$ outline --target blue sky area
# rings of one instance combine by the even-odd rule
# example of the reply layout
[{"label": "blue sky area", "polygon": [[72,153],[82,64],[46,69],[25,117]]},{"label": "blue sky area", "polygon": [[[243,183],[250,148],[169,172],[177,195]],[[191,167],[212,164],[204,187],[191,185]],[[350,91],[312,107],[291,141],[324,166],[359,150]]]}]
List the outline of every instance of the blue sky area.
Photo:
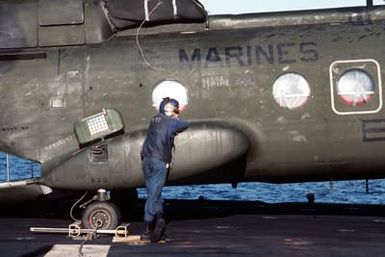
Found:
[{"label": "blue sky area", "polygon": [[[209,12],[209,14],[222,14],[227,13],[236,14],[240,13],[263,12],[279,11],[288,10],[304,10],[308,9],[331,8],[335,7],[358,6],[362,6],[366,5],[366,0],[273,0],[267,1],[245,0],[199,0],[206,8]],[[375,5],[381,4],[381,5],[385,4],[385,0],[373,0]]]}]

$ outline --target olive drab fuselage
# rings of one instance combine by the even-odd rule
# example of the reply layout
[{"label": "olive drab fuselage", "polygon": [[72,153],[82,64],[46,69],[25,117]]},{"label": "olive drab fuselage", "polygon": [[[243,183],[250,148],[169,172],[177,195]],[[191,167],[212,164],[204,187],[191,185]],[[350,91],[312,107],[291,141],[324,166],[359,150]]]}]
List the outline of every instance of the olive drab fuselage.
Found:
[{"label": "olive drab fuselage", "polygon": [[[140,152],[149,122],[154,115],[157,97],[174,94],[183,104],[182,117],[190,122],[190,128],[175,139],[176,150],[169,179],[170,184],[185,184],[253,181],[284,182],[381,178],[385,177],[385,122],[382,81],[384,76],[385,57],[385,7],[355,8],[231,16],[209,16],[206,22],[195,24],[174,24],[155,27],[114,32],[98,8],[97,1],[84,0],[83,14],[75,17],[84,17],[73,24],[55,25],[39,24],[37,15],[39,8],[38,1],[19,1],[13,17],[7,24],[14,27],[14,35],[18,40],[9,45],[11,35],[0,34],[0,147],[2,151],[40,162],[42,166],[42,176],[39,182],[55,188],[74,189],[119,189],[143,186]],[[111,109],[120,112],[125,130],[87,145],[80,145],[74,131],[75,123],[104,109]]]}]

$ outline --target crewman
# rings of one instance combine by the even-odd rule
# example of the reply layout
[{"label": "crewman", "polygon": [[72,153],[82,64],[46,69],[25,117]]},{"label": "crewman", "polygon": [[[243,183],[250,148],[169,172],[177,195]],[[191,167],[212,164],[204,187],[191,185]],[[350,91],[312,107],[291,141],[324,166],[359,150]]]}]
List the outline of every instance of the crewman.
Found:
[{"label": "crewman", "polygon": [[179,109],[179,104],[177,100],[167,97],[162,100],[159,107],[159,113],[151,119],[149,130],[143,146],[141,154],[143,171],[147,193],[147,197],[144,210],[144,219],[145,227],[141,237],[144,240],[151,240],[151,242],[157,242],[165,237],[165,229],[166,223],[163,217],[163,200],[161,196],[161,191],[165,184],[172,158],[172,151],[174,144],[174,139],[177,134],[182,132],[189,127],[189,123],[180,118]]}]

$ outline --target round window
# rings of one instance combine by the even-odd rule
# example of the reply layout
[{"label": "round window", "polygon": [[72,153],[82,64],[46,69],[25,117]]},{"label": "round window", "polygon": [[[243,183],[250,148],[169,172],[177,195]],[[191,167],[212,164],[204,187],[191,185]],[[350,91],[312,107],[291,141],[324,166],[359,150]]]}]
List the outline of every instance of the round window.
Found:
[{"label": "round window", "polygon": [[310,95],[310,88],[308,83],[304,77],[299,74],[295,73],[287,73],[282,75],[274,82],[273,87],[273,94],[274,98],[278,104],[282,107],[290,109],[294,109],[304,105],[307,101]]},{"label": "round window", "polygon": [[372,78],[366,71],[359,69],[352,69],[343,73],[337,82],[337,90],[338,94],[341,99],[346,105],[353,106],[360,106],[370,101],[373,95],[375,90],[375,86]]},{"label": "round window", "polygon": [[187,90],[180,82],[172,80],[165,80],[156,85],[152,93],[152,103],[155,108],[159,108],[159,106],[163,98],[168,97],[175,99],[179,102],[180,107],[180,111],[184,111],[187,107],[189,98],[188,97],[188,92]]}]

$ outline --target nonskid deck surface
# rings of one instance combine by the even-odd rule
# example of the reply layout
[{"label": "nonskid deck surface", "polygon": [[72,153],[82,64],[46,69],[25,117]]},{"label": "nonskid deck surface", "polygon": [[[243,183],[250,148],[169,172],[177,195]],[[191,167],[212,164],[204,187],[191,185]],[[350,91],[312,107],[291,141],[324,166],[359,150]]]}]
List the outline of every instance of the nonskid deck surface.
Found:
[{"label": "nonskid deck surface", "polygon": [[[112,243],[112,236],[102,236],[93,241],[74,240],[63,234],[47,234],[33,233],[29,231],[29,227],[67,227],[72,221],[67,219],[52,217],[38,217],[30,218],[9,216],[0,218],[0,242],[1,256],[17,257],[48,256],[77,256],[81,253],[85,256],[97,257],[102,256],[257,256],[360,256],[382,256],[385,249],[385,217],[384,206],[320,205],[309,206],[302,204],[288,204],[272,205],[250,202],[192,201],[175,201],[168,203],[168,209],[167,242],[162,244],[140,244]],[[132,234],[140,234],[143,225],[141,221],[131,222]]]}]

